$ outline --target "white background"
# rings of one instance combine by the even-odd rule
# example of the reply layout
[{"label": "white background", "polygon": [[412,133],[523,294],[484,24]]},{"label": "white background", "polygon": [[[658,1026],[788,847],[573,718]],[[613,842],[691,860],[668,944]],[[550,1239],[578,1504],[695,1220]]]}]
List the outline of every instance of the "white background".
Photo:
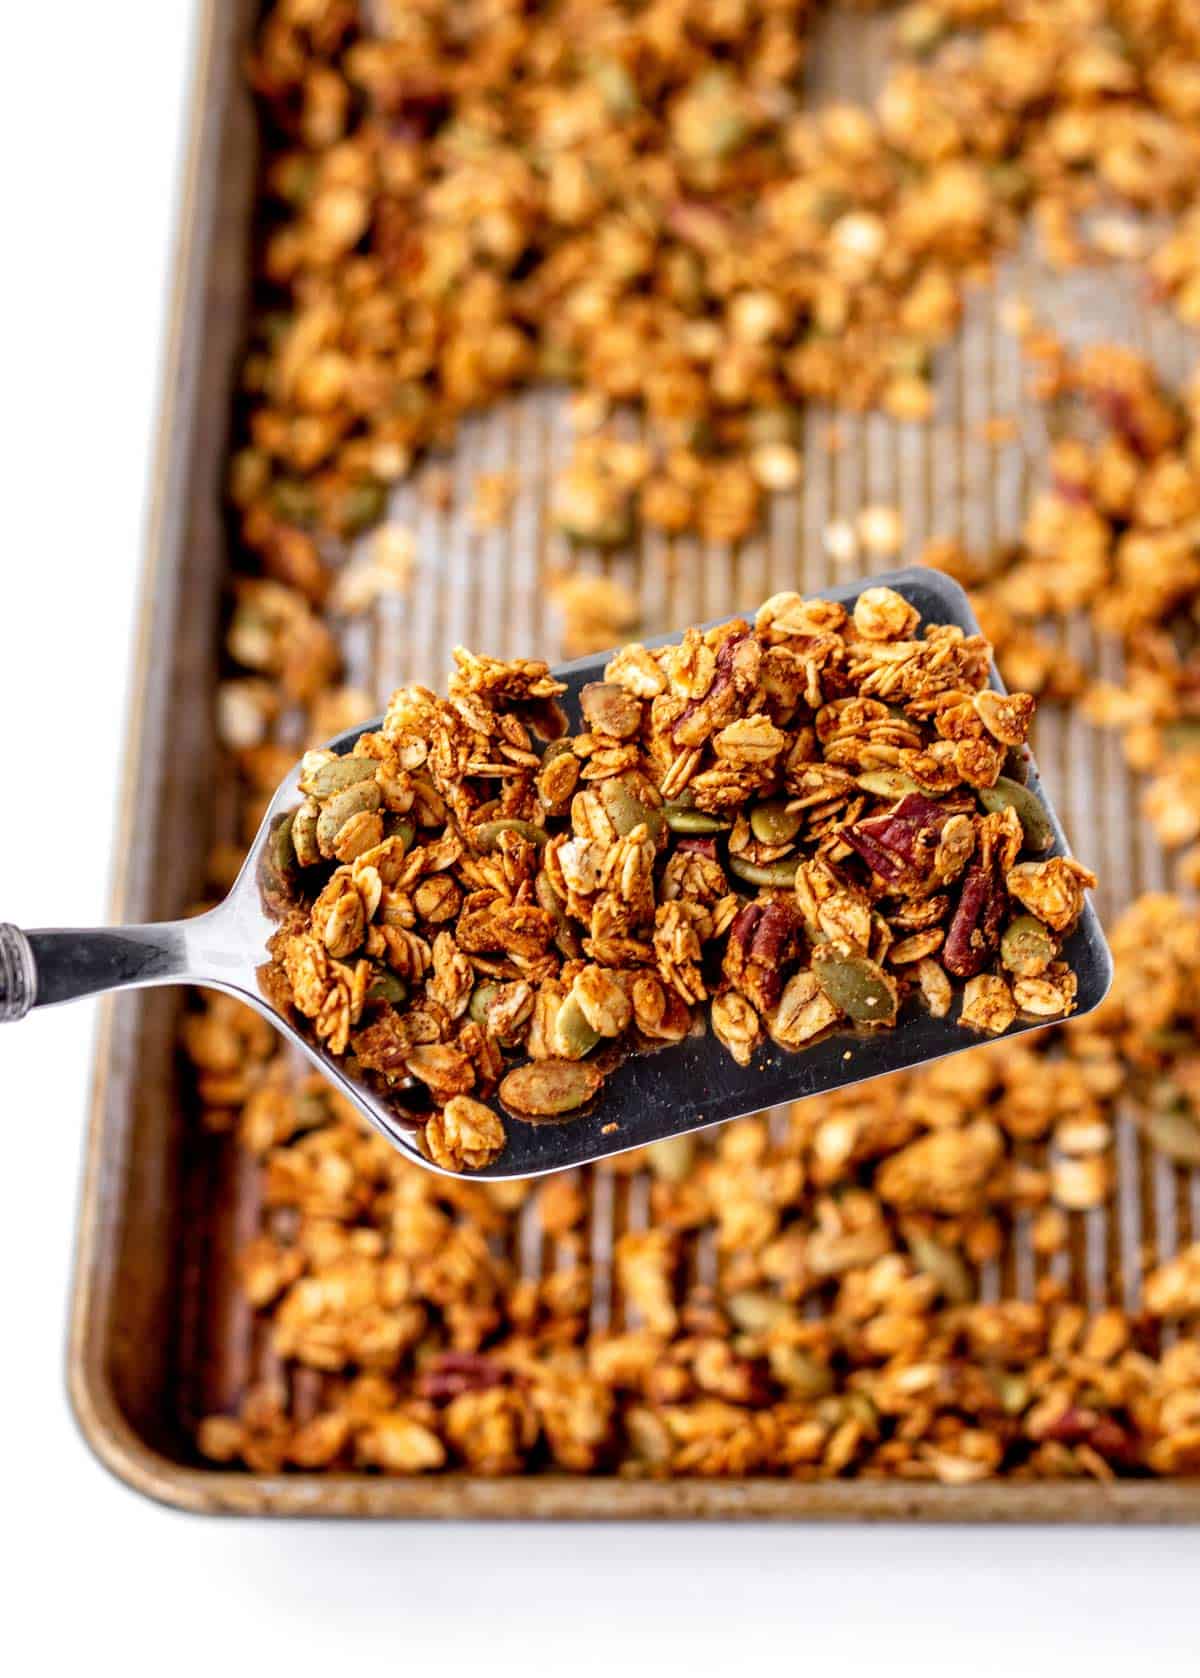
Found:
[{"label": "white background", "polygon": [[[1183,1530],[352,1526],[239,1523],[173,1514],[142,1501],[98,1468],[78,1438],[63,1395],[63,1342],[93,1010],[83,1004],[6,1028],[0,1048],[0,1514],[4,1663],[17,1671],[116,1657],[131,1675],[257,1669],[282,1656],[293,1678],[372,1654],[398,1670],[424,1655],[439,1673],[573,1670],[735,1671],[749,1663],[836,1673],[1200,1672],[1200,1532]],[[190,0],[61,0],[54,5],[6,3],[0,66],[0,293],[3,522],[0,530],[0,916],[28,924],[88,924],[103,914],[174,214],[178,156],[190,67]]]}]

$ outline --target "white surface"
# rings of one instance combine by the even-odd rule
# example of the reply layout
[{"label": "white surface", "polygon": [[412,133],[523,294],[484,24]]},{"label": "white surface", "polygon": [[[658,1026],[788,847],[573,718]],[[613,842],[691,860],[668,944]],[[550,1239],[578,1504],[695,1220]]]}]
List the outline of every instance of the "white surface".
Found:
[{"label": "white surface", "polygon": [[[736,1671],[752,1661],[804,1671],[816,1654],[841,1673],[1131,1671],[1166,1675],[1200,1671],[1200,1531],[1016,1530],[336,1527],[220,1522],[172,1514],[141,1501],[98,1468],[77,1437],[62,1391],[63,1334],[93,1011],[84,1005],[35,1016],[0,1042],[0,1304],[5,1379],[0,1385],[0,1517],[6,1537],[4,1647],[36,1659],[38,1671],[121,1651],[123,1671],[188,1677],[239,1651],[238,1672],[282,1653],[293,1678],[373,1652],[398,1670],[424,1655],[446,1674],[543,1670]],[[189,64],[189,0],[8,6],[0,78],[0,149],[6,259],[2,272],[5,521],[0,556],[0,712],[3,728],[0,915],[26,924],[87,923],[102,915],[173,217],[177,154]]]}]

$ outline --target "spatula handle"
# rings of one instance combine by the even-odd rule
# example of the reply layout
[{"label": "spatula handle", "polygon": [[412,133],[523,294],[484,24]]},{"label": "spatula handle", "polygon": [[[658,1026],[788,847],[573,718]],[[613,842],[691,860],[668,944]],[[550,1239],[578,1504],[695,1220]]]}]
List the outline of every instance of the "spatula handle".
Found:
[{"label": "spatula handle", "polygon": [[185,942],[180,925],[169,924],[120,928],[40,930],[27,933],[10,924],[0,924],[0,1023],[20,1020],[32,1009],[112,990],[178,981],[188,976]]}]

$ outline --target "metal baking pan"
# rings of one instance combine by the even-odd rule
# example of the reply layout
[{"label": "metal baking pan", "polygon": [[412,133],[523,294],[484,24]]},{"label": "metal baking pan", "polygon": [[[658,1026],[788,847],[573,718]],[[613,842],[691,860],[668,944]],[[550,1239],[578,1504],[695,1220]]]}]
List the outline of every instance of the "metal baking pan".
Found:
[{"label": "metal baking pan", "polygon": [[[416,1478],[298,1473],[264,1475],[205,1466],[190,1438],[196,1414],[228,1405],[272,1356],[232,1281],[234,1253],[258,1228],[256,1169],[229,1139],[199,1134],[174,1049],[178,999],[139,992],[102,1011],[81,1207],[68,1356],[70,1396],[83,1433],[99,1459],[135,1489],[189,1511],[372,1516],[615,1518],[859,1518],[1077,1521],[1200,1520],[1200,1481],[990,1482],[961,1487],[878,1481],[698,1480],[639,1481],[546,1474],[485,1480],[458,1473]],[[212,727],[221,597],[228,562],[221,490],[237,362],[248,310],[256,164],[255,118],[239,72],[255,0],[204,0],[199,9],[195,81],[119,828],[112,919],[172,918],[200,893],[208,846],[235,822]],[[830,449],[830,415],[809,414],[804,490],[774,502],[766,534],[737,551],[647,537],[641,551],[608,566],[638,593],[647,636],[748,607],[780,588],[834,588],[861,564],[835,565],[821,541],[826,524],[876,502],[901,508],[910,558],[928,536],[960,534],[977,547],[1015,532],[1031,460],[1019,442],[999,447],[983,436],[983,421],[1021,408],[1020,369],[997,323],[998,297],[982,290],[970,299],[965,334],[939,368],[939,420],[927,429],[899,427],[880,417],[836,420],[838,447]],[[569,558],[540,515],[548,479],[567,442],[558,397],[537,390],[466,426],[454,456],[455,505],[437,512],[402,487],[392,515],[417,531],[420,561],[409,599],[384,602],[373,622],[356,624],[345,645],[350,678],[380,699],[400,680],[437,682],[455,641],[476,642],[499,656],[559,654],[545,580]],[[1071,1249],[1048,1262],[1014,1244],[1000,1271],[1026,1288],[1050,1265],[1088,1305],[1135,1304],[1141,1273],[1200,1234],[1200,1173],[1182,1174],[1146,1151],[1127,1122],[1117,1143],[1118,1191],[1104,1210],[1074,1215]],[[1101,916],[1166,881],[1161,853],[1130,818],[1137,796],[1115,741],[1096,737],[1078,718],[1045,715],[1035,745],[1043,777],[1066,828],[1101,875]],[[1084,289],[1025,272],[1022,289],[1075,333],[1118,329],[1171,353],[1171,343],[1134,303],[1133,279],[1084,276]],[[822,85],[861,96],[874,59],[873,24],[847,14],[816,57]],[[481,534],[466,514],[475,473],[521,464],[520,486],[506,527]],[[1088,655],[1090,630],[1080,623],[1065,635],[1072,652]],[[597,1195],[592,1230],[608,1215]],[[623,1205],[645,1206],[634,1184]]]}]

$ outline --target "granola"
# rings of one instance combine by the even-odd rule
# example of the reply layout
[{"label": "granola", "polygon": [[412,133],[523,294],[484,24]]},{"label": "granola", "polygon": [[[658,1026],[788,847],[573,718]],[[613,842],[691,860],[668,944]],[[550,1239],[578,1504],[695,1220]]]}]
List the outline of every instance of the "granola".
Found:
[{"label": "granola", "polygon": [[[1129,1082],[1153,1067],[1185,1087],[1195,1056],[1182,1022],[1194,1014],[1200,918],[1175,900],[1148,898],[1115,929],[1118,975],[1111,1001],[1082,1021],[794,1105],[782,1126],[758,1116],[533,1184],[444,1179],[412,1168],[316,1077],[289,1085],[246,1010],[215,996],[188,1042],[207,1078],[234,1056],[229,1033],[249,1032],[238,1091],[212,1087],[261,1165],[267,1227],[242,1253],[241,1282],[274,1352],[309,1383],[247,1388],[233,1413],[206,1416],[197,1435],[207,1457],[263,1469],[359,1466],[402,1475],[458,1468],[493,1476],[543,1468],[642,1477],[758,1473],[807,1478],[867,1473],[954,1485],[1003,1474],[1032,1479],[1195,1473],[1200,1467],[1200,1342],[1192,1332],[1160,1343],[1160,1325],[1200,1321],[1200,1245],[1148,1270],[1139,1308],[1086,1310],[1050,1272],[1027,1299],[991,1299],[981,1278],[1022,1220],[1032,1219],[1038,1253],[1064,1252],[1074,1222],[1111,1191],[1113,1149]],[[621,1234],[613,1254],[620,1315],[596,1317],[588,1238],[589,1186],[646,1172],[653,1224]],[[509,1259],[526,1208],[558,1245],[560,1264],[536,1281],[517,1276]],[[471,1138],[476,1102],[459,1096],[445,1110],[446,1133]],[[689,1256],[710,1239],[722,1259],[713,1282],[698,1281]]]},{"label": "granola", "polygon": [[[302,739],[316,745],[378,709],[343,672],[334,632],[433,560],[387,523],[389,488],[415,470],[423,504],[445,512],[454,486],[437,454],[463,416],[532,381],[567,380],[575,449],[552,493],[554,532],[580,552],[552,581],[568,656],[627,640],[661,577],[634,572],[625,551],[639,533],[741,537],[802,480],[808,402],[879,408],[909,425],[932,417],[936,355],[958,328],[966,288],[1027,223],[1050,265],[1132,257],[1185,322],[1200,319],[1195,22],[1186,7],[1143,0],[923,0],[896,9],[893,67],[872,105],[804,108],[802,66],[817,8],[801,0],[723,8],[688,0],[620,10],[601,0],[505,9],[349,0],[272,0],[250,61],[266,149],[260,304],[243,375],[246,432],[229,477],[241,548],[217,722],[238,775],[244,843]],[[866,1087],[536,1186],[438,1178],[405,1165],[317,1080],[290,1072],[264,1022],[221,996],[199,999],[183,1031],[207,1128],[253,1161],[262,1213],[237,1283],[265,1352],[243,1390],[198,1428],[204,1454],[251,1468],[742,1474],[972,1480],[1200,1473],[1195,1221],[1178,1257],[1151,1263],[1134,1309],[1086,1310],[1074,1262],[1091,1208],[1114,1193],[1113,1141],[1127,1122],[1181,1173],[1200,1162],[1200,932],[1194,908],[1163,895],[1141,900],[1111,930],[1118,971],[1111,999],[1088,1019]],[[1145,794],[1150,835],[1181,853],[1180,880],[1200,882],[1200,791],[1195,644],[1199,384],[1170,391],[1126,345],[1074,356],[1015,302],[1009,307],[1053,436],[1019,542],[980,554],[943,539],[923,556],[966,583],[1009,685],[1118,729]],[[419,1026],[542,1043],[547,1061],[588,1069],[602,1046],[565,1059],[547,997],[503,973],[462,992],[486,953],[446,950],[465,895],[451,864],[401,887],[376,982],[435,989]],[[1015,902],[991,968],[951,980],[938,892],[874,964],[944,1015],[969,985],[985,1032],[1006,987],[1031,1015],[1064,1001],[1058,934]],[[714,908],[772,860],[777,811],[744,832],[696,806],[675,815],[660,901]],[[635,1169],[648,1187],[651,1229],[622,1239],[618,1293],[592,1264],[592,1205]],[[906,541],[897,509],[846,504],[823,537],[843,576]],[[840,1018],[810,967],[797,967],[761,1024],[784,1045],[801,1046]],[[690,1010],[655,958],[630,984],[631,1031],[667,1043],[687,1030]],[[837,791],[894,769],[838,761],[837,743],[782,802],[838,814]],[[816,925],[855,928],[872,909],[814,872],[789,889]],[[569,817],[585,763],[569,751],[543,762],[536,795],[558,822]],[[980,1280],[1022,1230],[1042,1265],[1021,1298]],[[1076,612],[1122,657],[1101,679],[1055,633]],[[650,654],[626,651],[620,692],[652,705],[669,680]],[[599,891],[591,833],[558,855],[558,878],[584,898]],[[502,1256],[528,1252],[528,1210],[555,1247],[557,1265],[531,1280]],[[616,1017],[584,982],[567,1015],[575,1040]],[[892,1162],[945,1133],[924,1206],[906,1204],[926,1178]],[[353,956],[326,955],[329,994],[354,1000]],[[883,850],[929,858],[921,823],[906,820]],[[444,1046],[383,1031],[372,1042],[376,1059]],[[225,842],[211,860],[214,887],[230,883],[242,851]],[[663,937],[668,958],[698,918],[680,912]],[[988,895],[955,944],[969,964]],[[835,419],[816,432],[831,454],[845,441]],[[610,752],[632,738],[609,706]],[[340,887],[329,925],[357,913]],[[296,837],[317,848],[313,810]],[[642,417],[635,448],[620,409]]]},{"label": "granola", "polygon": [[[1075,975],[1057,956],[1095,878],[1074,859],[1019,860],[1051,837],[1034,794],[1000,776],[1009,749],[1022,746],[1035,709],[1029,695],[998,695],[987,688],[990,648],[947,624],[921,624],[915,607],[889,587],[870,587],[853,608],[785,593],[769,599],[751,623],[737,619],[656,650],[625,646],[581,695],[583,730],[570,735],[557,700],[566,688],[538,660],[499,661],[458,649],[445,700],[420,687],[396,691],[380,729],[362,734],[348,756],[314,749],[302,761],[299,785],[305,799],[283,834],[296,895],[272,950],[293,1006],[330,1049],[385,1086],[419,1082],[437,1107],[423,1132],[430,1159],[453,1169],[484,1167],[503,1151],[504,1131],[490,1098],[520,1118],[570,1114],[596,1096],[616,1051],[660,1041],[669,998],[673,1036],[691,1030],[697,1009],[737,1063],[748,1066],[765,1036],[796,1050],[832,1027],[895,1028],[906,998],[936,993],[931,967],[966,983],[960,1024],[996,1036],[1023,1015],[1064,1018],[1074,1007]],[[1048,958],[1037,970],[1026,953],[1040,937]]]}]

